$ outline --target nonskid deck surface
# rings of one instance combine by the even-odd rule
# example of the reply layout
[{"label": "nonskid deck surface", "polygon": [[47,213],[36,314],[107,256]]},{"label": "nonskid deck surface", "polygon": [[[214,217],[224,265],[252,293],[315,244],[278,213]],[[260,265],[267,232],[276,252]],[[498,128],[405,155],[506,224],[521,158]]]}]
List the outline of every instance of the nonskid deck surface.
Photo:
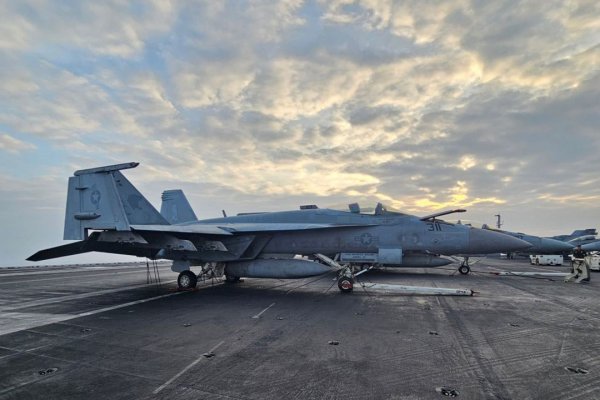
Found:
[{"label": "nonskid deck surface", "polygon": [[141,264],[86,267],[63,267],[0,270],[0,399],[131,399],[135,398],[222,399],[342,398],[347,399],[442,399],[441,388],[457,391],[459,398],[546,399],[591,399],[600,389],[600,304],[598,297],[600,274],[593,273],[591,284],[566,284],[560,279],[495,276],[490,271],[537,271],[568,272],[568,267],[535,267],[522,260],[487,258],[474,265],[468,277],[455,273],[456,265],[439,268],[372,271],[360,277],[365,281],[411,285],[475,289],[479,293],[473,297],[406,296],[365,291],[358,286],[351,295],[339,294],[333,275],[299,280],[246,279],[240,284],[200,283],[196,291],[176,292],[175,275],[166,264],[158,266],[162,284],[147,284],[147,268]]}]

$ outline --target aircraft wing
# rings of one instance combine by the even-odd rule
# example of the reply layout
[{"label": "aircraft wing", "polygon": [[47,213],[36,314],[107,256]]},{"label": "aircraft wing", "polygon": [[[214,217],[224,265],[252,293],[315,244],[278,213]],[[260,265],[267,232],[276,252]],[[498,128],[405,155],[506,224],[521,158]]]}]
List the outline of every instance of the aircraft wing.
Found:
[{"label": "aircraft wing", "polygon": [[138,231],[146,231],[170,233],[183,233],[205,235],[233,235],[230,231],[224,229],[217,225],[199,224],[194,224],[192,225],[130,225],[130,229]]},{"label": "aircraft wing", "polygon": [[227,223],[223,224],[201,224],[179,225],[129,225],[133,230],[140,231],[148,231],[170,233],[180,233],[204,235],[231,235],[235,234],[269,232],[310,230],[313,229],[328,229],[350,227],[370,226],[370,224],[356,225],[320,224],[298,223]]},{"label": "aircraft wing", "polygon": [[[205,254],[205,258],[216,255],[236,258],[242,255],[256,239],[256,233],[270,233],[316,229],[338,229],[350,227],[370,226],[366,225],[303,224],[299,223],[237,223],[233,224],[149,225],[130,225],[130,231],[123,231],[107,230],[100,232],[93,232],[88,239],[69,244],[41,250],[26,259],[32,262],[95,251],[122,254],[152,258],[156,257],[162,249],[168,249],[172,251],[186,251],[191,252],[206,251],[206,248],[199,249],[195,244],[204,243],[203,247],[209,247],[210,254]],[[258,251],[258,243],[252,251]],[[259,240],[261,246],[267,243]],[[151,237],[144,234],[151,233]],[[144,236],[148,237],[147,241]]]},{"label": "aircraft wing", "polygon": [[240,223],[236,224],[232,224],[220,225],[219,227],[233,233],[266,232],[289,231],[294,231],[318,229],[328,229],[350,227],[372,226],[370,224],[349,224],[345,225],[335,224],[322,224],[300,223]]}]

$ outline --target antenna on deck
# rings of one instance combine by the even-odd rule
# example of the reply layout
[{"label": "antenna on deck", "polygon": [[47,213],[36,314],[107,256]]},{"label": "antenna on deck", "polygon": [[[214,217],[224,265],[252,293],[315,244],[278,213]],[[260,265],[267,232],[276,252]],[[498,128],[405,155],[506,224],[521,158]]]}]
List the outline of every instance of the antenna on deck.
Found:
[{"label": "antenna on deck", "polygon": [[502,224],[503,226],[503,220],[502,222],[501,215],[499,214],[495,214],[497,215],[493,215],[498,218],[497,219],[496,225],[497,229],[501,229]]}]

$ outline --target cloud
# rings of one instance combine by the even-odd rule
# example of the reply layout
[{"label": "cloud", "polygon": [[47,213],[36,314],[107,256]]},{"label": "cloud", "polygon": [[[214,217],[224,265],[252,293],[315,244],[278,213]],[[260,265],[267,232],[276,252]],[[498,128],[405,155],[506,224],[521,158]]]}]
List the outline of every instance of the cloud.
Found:
[{"label": "cloud", "polygon": [[425,198],[419,199],[415,201],[415,205],[420,208],[431,207],[438,209],[457,206],[464,207],[468,207],[484,203],[502,204],[507,202],[505,200],[494,197],[482,198],[477,197],[472,199],[469,195],[469,190],[465,181],[457,181],[455,186],[447,191],[447,200],[435,200],[436,198],[442,196],[430,195]]},{"label": "cloud", "polygon": [[475,157],[471,155],[465,155],[463,156],[462,156],[458,165],[456,166],[459,168],[466,171],[467,170],[477,165],[477,161]]},{"label": "cloud", "polygon": [[19,153],[23,151],[35,149],[36,147],[34,144],[22,141],[11,136],[7,134],[0,134],[0,150],[7,151],[13,153]]},{"label": "cloud", "polygon": [[15,2],[3,2],[0,11],[4,15],[12,16],[5,20],[0,29],[0,49],[38,52],[43,54],[49,51],[67,57],[69,51],[83,51],[105,56],[112,56],[129,58],[138,55],[144,49],[145,41],[158,34],[167,31],[174,19],[174,9],[169,1],[147,1],[133,5],[122,1],[114,0],[90,3],[69,2],[55,3],[43,0],[39,1]]},{"label": "cloud", "polygon": [[600,218],[598,176],[600,74],[597,69],[600,45],[597,1],[582,1],[572,5],[557,1],[534,4],[506,1],[495,3],[456,1],[433,5],[417,1],[394,2],[381,0],[293,2],[210,2],[182,1],[132,3],[117,1],[77,4],[41,1],[1,3],[0,13],[7,17],[0,30],[0,145],[7,157],[0,159],[0,174],[14,177],[10,184],[15,195],[30,195],[27,188],[49,168],[54,168],[56,182],[42,190],[63,192],[65,177],[75,169],[132,160],[143,162],[140,168],[126,172],[133,182],[156,200],[162,189],[182,187],[200,203],[204,217],[223,208],[240,211],[294,208],[300,203],[341,204],[356,201],[371,204],[380,201],[420,215],[444,207],[468,207],[483,220],[501,211],[516,224],[515,230],[550,229]]}]

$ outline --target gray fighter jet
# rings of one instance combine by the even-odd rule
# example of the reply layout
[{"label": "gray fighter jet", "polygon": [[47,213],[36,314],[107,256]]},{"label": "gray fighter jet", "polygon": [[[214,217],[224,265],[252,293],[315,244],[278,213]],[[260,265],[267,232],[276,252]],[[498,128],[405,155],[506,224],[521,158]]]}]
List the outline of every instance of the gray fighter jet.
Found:
[{"label": "gray fighter jet", "polygon": [[596,229],[594,228],[588,228],[586,229],[576,230],[571,233],[572,234],[564,235],[560,235],[549,237],[552,239],[560,240],[561,241],[567,242],[580,237],[584,236],[593,235],[597,235],[598,233]]},{"label": "gray fighter jet", "polygon": [[568,242],[574,246],[581,245],[583,250],[588,251],[600,251],[600,236],[596,235],[584,235],[586,236],[579,237]]},{"label": "gray fighter jet", "polygon": [[[243,277],[278,278],[300,278],[323,274],[332,270],[331,266],[314,260],[328,260],[324,255],[336,255],[341,263],[368,263],[386,266],[440,266],[450,263],[440,255],[492,253],[514,251],[530,247],[529,243],[505,234],[440,221],[438,217],[463,210],[448,211],[421,217],[388,211],[380,204],[373,214],[306,207],[295,211],[256,213],[197,221],[190,206],[169,208],[169,201],[164,207],[162,216],[125,177],[120,171],[138,166],[134,162],[76,171],[69,179],[64,234],[64,240],[80,240],[73,243],[40,251],[29,257],[31,262],[94,251],[131,255],[153,259],[173,259],[172,271],[179,272],[178,283],[181,288],[195,288],[198,276],[189,269],[193,266],[202,266],[202,274],[225,275],[227,281],[233,282]],[[352,291],[353,277],[345,271],[340,277],[338,285],[342,291]]]},{"label": "gray fighter jet", "polygon": [[512,236],[525,241],[531,244],[531,247],[520,251],[517,253],[526,255],[533,254],[561,254],[565,252],[569,252],[574,248],[573,244],[554,239],[525,234],[524,233],[514,232],[492,228],[485,224],[481,228]]}]

